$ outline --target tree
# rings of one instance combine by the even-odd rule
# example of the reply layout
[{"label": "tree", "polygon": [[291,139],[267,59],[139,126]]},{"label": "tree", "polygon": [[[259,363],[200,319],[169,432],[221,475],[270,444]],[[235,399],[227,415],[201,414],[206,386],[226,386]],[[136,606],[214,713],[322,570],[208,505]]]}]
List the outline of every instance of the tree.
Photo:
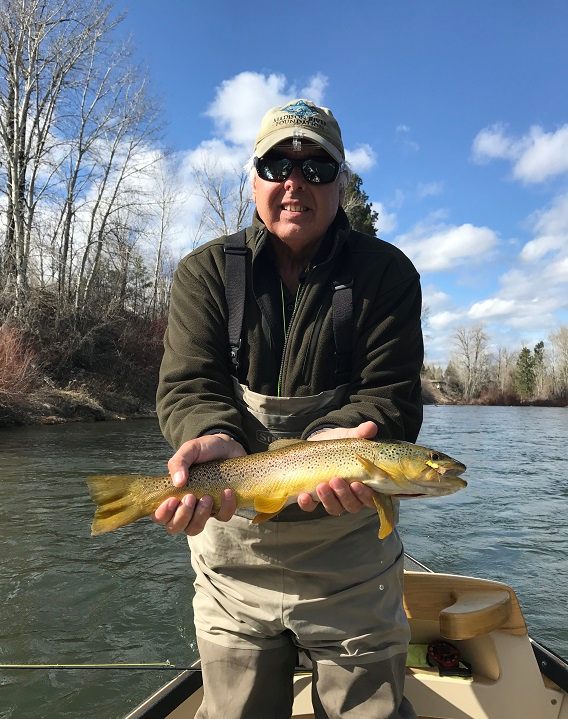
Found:
[{"label": "tree", "polygon": [[253,202],[250,187],[250,180],[247,173],[236,168],[230,169],[221,167],[214,161],[205,156],[200,163],[194,167],[193,176],[196,187],[196,193],[204,202],[195,245],[203,239],[237,232],[249,222]]},{"label": "tree", "polygon": [[0,0],[0,151],[5,169],[7,226],[0,270],[0,283],[13,297],[15,315],[20,314],[27,294],[35,215],[40,198],[44,196],[64,158],[60,151],[62,142],[61,125],[72,110],[65,100],[80,86],[83,62],[88,65],[90,49],[110,30],[109,11],[96,0]]},{"label": "tree", "polygon": [[534,348],[533,353],[533,364],[535,379],[535,385],[534,392],[537,397],[541,397],[544,395],[545,377],[546,370],[545,363],[544,341],[540,341]]},{"label": "tree", "polygon": [[535,388],[535,379],[534,358],[531,353],[530,349],[525,346],[520,351],[516,364],[515,375],[515,384],[516,390],[522,401],[527,401],[533,396]]},{"label": "tree", "polygon": [[376,225],[379,215],[371,206],[368,195],[361,189],[362,181],[361,177],[353,173],[346,189],[344,199],[342,205],[349,219],[351,225],[353,229],[366,234],[375,235],[377,231]]},{"label": "tree", "polygon": [[564,326],[550,336],[550,340],[552,347],[551,388],[552,394],[557,397],[564,400],[568,399],[568,327]]},{"label": "tree", "polygon": [[479,395],[488,378],[488,353],[487,349],[488,337],[481,326],[470,328],[460,328],[455,332],[454,339],[458,352],[455,362],[463,388],[463,398],[467,403]]}]

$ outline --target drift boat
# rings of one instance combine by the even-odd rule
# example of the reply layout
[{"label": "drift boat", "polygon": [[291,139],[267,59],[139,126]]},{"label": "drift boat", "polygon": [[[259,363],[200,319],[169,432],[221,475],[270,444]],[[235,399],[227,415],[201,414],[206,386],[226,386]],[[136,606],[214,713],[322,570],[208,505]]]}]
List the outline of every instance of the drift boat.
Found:
[{"label": "drift boat", "polygon": [[[503,583],[465,576],[434,573],[409,555],[405,555],[404,603],[411,630],[411,643],[407,665],[405,693],[412,703],[419,719],[568,719],[568,665],[566,661],[530,637],[514,589]],[[124,719],[193,719],[202,699],[202,679],[197,662],[194,668],[183,671],[127,715]],[[295,673],[293,719],[314,719],[311,698],[311,671],[306,667],[298,667]]]}]

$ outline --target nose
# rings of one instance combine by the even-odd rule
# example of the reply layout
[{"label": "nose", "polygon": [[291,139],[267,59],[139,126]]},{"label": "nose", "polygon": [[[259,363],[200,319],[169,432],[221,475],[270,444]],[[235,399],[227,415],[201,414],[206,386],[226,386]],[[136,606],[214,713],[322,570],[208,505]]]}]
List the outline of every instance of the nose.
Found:
[{"label": "nose", "polygon": [[284,182],[284,186],[285,190],[303,188],[305,181],[305,179],[301,170],[299,166],[294,166],[290,175]]}]

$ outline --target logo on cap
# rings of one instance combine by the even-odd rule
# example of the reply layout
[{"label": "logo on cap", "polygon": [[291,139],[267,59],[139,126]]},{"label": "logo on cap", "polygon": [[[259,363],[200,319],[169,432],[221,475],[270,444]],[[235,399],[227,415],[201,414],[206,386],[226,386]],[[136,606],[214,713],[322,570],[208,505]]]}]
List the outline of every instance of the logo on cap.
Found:
[{"label": "logo on cap", "polygon": [[317,115],[318,113],[307,105],[305,101],[301,100],[298,101],[282,108],[281,112],[288,112],[303,118],[307,118],[312,117]]}]

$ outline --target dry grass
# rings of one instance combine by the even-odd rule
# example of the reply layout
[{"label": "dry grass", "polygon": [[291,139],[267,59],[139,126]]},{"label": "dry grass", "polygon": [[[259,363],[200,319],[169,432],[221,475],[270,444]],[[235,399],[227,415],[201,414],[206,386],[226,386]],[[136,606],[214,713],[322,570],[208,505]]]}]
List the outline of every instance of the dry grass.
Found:
[{"label": "dry grass", "polygon": [[38,363],[38,353],[21,330],[9,325],[1,325],[0,330],[0,404],[10,404],[18,400],[32,389],[39,383],[41,375]]}]

